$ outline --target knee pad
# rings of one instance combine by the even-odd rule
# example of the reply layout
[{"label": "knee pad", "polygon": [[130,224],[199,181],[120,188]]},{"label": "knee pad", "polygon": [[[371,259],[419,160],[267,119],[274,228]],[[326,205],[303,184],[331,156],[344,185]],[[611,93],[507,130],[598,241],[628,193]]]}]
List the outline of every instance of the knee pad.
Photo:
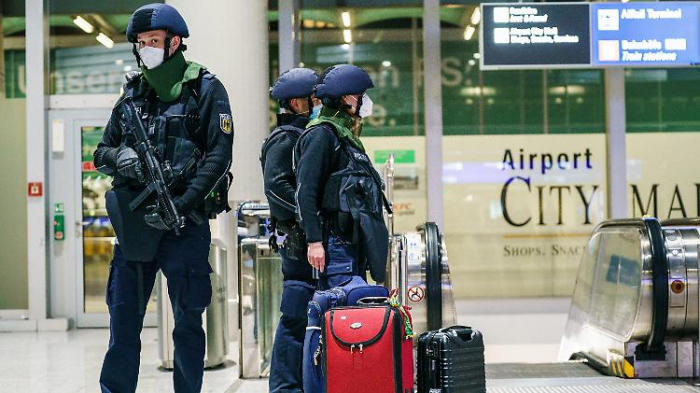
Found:
[{"label": "knee pad", "polygon": [[293,280],[288,280],[283,283],[282,299],[280,309],[283,315],[293,318],[306,318],[306,313],[308,302],[312,299],[315,288],[314,286],[306,282]]}]

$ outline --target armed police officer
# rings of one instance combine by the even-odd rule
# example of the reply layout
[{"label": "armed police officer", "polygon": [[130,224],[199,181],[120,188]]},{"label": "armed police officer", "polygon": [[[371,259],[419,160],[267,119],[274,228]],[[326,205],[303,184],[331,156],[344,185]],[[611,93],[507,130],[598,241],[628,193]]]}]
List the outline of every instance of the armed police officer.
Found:
[{"label": "armed police officer", "polygon": [[327,288],[345,284],[355,275],[366,277],[367,268],[376,282],[384,282],[388,245],[388,232],[383,219],[383,208],[391,209],[383,194],[383,184],[360,140],[363,119],[371,115],[373,103],[365,91],[375,86],[368,74],[359,67],[344,64],[330,67],[321,74],[315,89],[315,97],[322,100],[323,107],[319,116],[307,125],[307,129],[296,144],[294,155],[297,180],[297,202],[302,225],[308,244],[308,263],[320,271],[320,287]]},{"label": "armed police officer", "polygon": [[305,329],[307,324],[306,311],[307,304],[311,299],[316,286],[311,267],[305,260],[306,244],[303,233],[296,219],[297,215],[295,199],[296,180],[292,165],[293,148],[310,119],[317,116],[321,108],[320,100],[313,98],[313,90],[318,77],[315,71],[307,68],[296,68],[284,72],[271,88],[271,96],[278,100],[283,113],[277,115],[277,126],[263,144],[261,152],[261,161],[264,179],[264,189],[269,203],[273,228],[287,236],[279,250],[282,259],[283,287],[280,310],[282,314],[276,331],[272,354],[269,384],[270,393],[291,392],[302,392],[302,360]]},{"label": "armed police officer", "polygon": [[[176,9],[166,4],[150,4],[136,10],[129,21],[126,35],[142,72],[129,75],[122,95],[116,104],[94,156],[95,166],[103,173],[114,176],[112,189],[106,196],[108,213],[117,236],[107,287],[107,300],[110,316],[110,339],[100,378],[102,392],[135,392],[137,383],[140,359],[140,338],[145,310],[159,268],[166,277],[174,314],[174,391],[179,392],[200,392],[202,384],[205,348],[205,336],[202,326],[202,313],[210,303],[212,291],[208,258],[211,235],[207,219],[227,208],[228,172],[232,158],[233,126],[228,96],[221,82],[201,65],[185,61],[183,53],[186,49],[183,39],[189,36],[187,25]],[[212,201],[211,195],[220,197]]]}]

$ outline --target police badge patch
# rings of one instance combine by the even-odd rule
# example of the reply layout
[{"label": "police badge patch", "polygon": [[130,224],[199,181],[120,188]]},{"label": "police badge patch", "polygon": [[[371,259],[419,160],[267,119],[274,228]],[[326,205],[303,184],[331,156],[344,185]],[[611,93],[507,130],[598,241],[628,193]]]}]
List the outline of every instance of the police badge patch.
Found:
[{"label": "police badge patch", "polygon": [[226,114],[220,113],[220,127],[222,131],[226,134],[230,134],[232,131],[233,127],[232,122],[232,118],[230,114]]}]

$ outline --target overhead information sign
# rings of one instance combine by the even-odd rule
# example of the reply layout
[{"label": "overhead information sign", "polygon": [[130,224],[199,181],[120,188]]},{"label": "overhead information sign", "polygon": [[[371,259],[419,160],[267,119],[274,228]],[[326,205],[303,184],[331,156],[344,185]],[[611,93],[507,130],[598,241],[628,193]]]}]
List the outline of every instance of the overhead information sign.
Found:
[{"label": "overhead information sign", "polygon": [[661,2],[657,3],[628,3],[624,4],[598,3],[591,4],[592,34],[592,62],[594,66],[637,66],[692,65],[700,63],[700,41],[698,23],[700,16],[700,4],[695,2]]},{"label": "overhead information sign", "polygon": [[482,47],[482,64],[484,68],[495,66],[499,68],[526,68],[530,66],[540,67],[545,66],[557,66],[564,64],[586,66],[590,65],[590,46],[589,5],[584,3],[574,4],[525,4],[511,3],[507,5],[483,5],[482,39],[480,43]]},{"label": "overhead information sign", "polygon": [[482,4],[483,21],[481,25],[481,69],[572,68],[606,67],[611,66],[644,67],[685,66],[700,64],[700,2],[658,2],[654,3],[528,3]]}]

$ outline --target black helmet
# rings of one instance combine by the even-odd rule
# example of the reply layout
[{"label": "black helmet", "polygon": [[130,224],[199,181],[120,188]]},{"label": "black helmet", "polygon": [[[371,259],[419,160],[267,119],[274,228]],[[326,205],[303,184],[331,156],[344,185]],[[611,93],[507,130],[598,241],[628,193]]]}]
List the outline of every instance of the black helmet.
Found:
[{"label": "black helmet", "polygon": [[314,94],[314,88],[318,79],[318,75],[314,70],[306,68],[294,68],[283,72],[270,89],[271,96],[278,100],[281,107],[290,110],[289,101],[294,98],[301,98],[306,97],[309,102],[309,110],[313,107],[310,96]]},{"label": "black helmet", "polygon": [[293,98],[310,97],[314,92],[314,87],[318,79],[318,75],[314,70],[307,68],[293,68],[281,74],[270,90],[272,97],[278,100],[285,100]]},{"label": "black helmet", "polygon": [[129,21],[126,34],[129,42],[136,43],[138,34],[143,32],[157,30],[164,30],[171,34],[185,38],[189,37],[189,32],[185,21],[178,11],[173,7],[167,4],[154,3],[143,6],[137,9],[132,15]]},{"label": "black helmet", "polygon": [[331,98],[339,98],[345,95],[363,94],[366,90],[375,87],[369,75],[362,69],[356,66],[347,64],[342,64],[330,67],[323,71],[315,88],[315,96],[322,99]]}]

